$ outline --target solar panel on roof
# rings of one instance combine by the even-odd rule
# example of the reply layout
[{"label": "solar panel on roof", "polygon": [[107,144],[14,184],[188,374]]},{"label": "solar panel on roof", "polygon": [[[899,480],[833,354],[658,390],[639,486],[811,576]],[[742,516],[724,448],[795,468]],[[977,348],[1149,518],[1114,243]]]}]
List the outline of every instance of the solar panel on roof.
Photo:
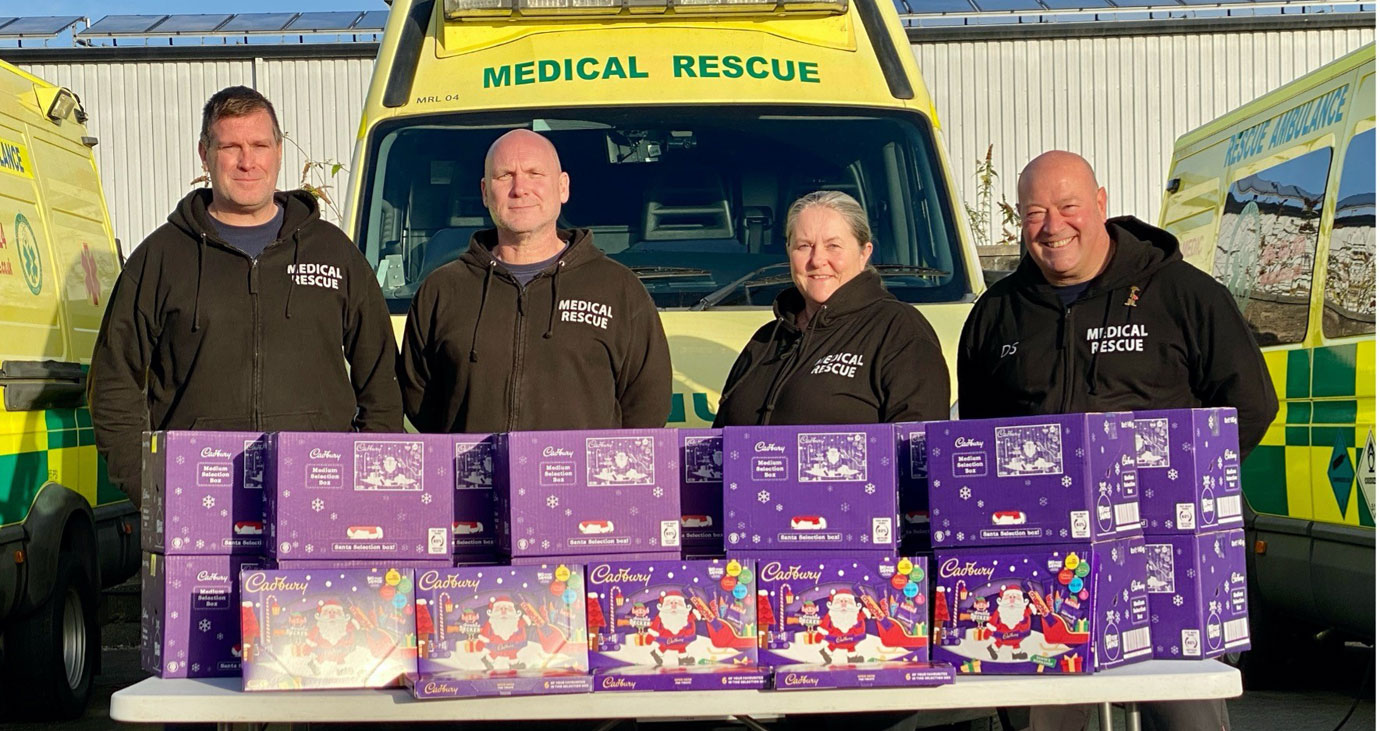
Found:
[{"label": "solar panel on roof", "polygon": [[21,36],[56,36],[70,27],[79,23],[84,19],[80,16],[46,16],[42,17],[21,17],[6,25],[0,30],[0,34],[10,37]]},{"label": "solar panel on roof", "polygon": [[1102,0],[1040,0],[1044,5],[1053,10],[1071,10],[1084,9],[1093,10],[1104,9],[1110,5]]},{"label": "solar panel on roof", "polygon": [[973,0],[980,11],[1025,11],[1038,12],[1044,9],[1036,0]]},{"label": "solar panel on roof", "polygon": [[167,15],[109,15],[96,22],[88,28],[78,33],[79,36],[85,36],[119,34],[139,34],[143,33],[156,24],[168,17]]},{"label": "solar panel on roof", "polygon": [[294,32],[341,31],[348,30],[361,15],[361,11],[351,11],[347,12],[303,12],[283,30]]},{"label": "solar panel on roof", "polygon": [[1174,6],[1181,7],[1181,3],[1176,0],[1108,0],[1117,7],[1139,7],[1154,6],[1158,7],[1167,6]]},{"label": "solar panel on roof", "polygon": [[916,13],[973,12],[974,8],[972,4],[966,0],[911,0],[910,4]]},{"label": "solar panel on roof", "polygon": [[205,14],[173,15],[153,29],[153,33],[176,33],[183,34],[206,33],[215,31],[232,16],[227,13],[222,14]]},{"label": "solar panel on roof", "polygon": [[299,14],[289,13],[249,13],[236,15],[218,30],[221,32],[247,33],[264,32],[275,32],[280,31]]},{"label": "solar panel on roof", "polygon": [[389,13],[389,11],[384,10],[378,10],[374,11],[367,11],[359,21],[355,23],[352,29],[357,31],[384,30]]},{"label": "solar panel on roof", "polygon": [[0,31],[2,31],[5,26],[14,21],[18,19],[14,17],[0,17]]}]

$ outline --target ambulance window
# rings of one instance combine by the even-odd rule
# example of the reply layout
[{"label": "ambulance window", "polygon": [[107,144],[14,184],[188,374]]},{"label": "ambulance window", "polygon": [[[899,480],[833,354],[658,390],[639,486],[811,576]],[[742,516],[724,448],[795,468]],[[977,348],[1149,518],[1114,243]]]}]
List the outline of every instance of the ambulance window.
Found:
[{"label": "ambulance window", "polygon": [[1332,148],[1322,148],[1238,179],[1229,186],[1216,245],[1213,275],[1230,289],[1261,347],[1301,342],[1307,330],[1313,268],[1327,178],[1332,155]]},{"label": "ambulance window", "polygon": [[1324,336],[1335,338],[1375,333],[1376,319],[1376,252],[1375,201],[1376,191],[1375,132],[1373,128],[1353,137],[1347,148],[1342,166],[1328,256],[1323,325]]}]

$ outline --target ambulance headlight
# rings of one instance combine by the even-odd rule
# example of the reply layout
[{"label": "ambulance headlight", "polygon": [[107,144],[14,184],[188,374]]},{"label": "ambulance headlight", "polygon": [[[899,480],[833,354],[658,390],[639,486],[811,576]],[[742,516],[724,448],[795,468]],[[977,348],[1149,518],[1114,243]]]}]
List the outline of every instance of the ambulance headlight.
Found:
[{"label": "ambulance headlight", "polygon": [[498,16],[510,16],[513,11],[513,0],[444,0],[444,11],[446,19],[453,19]]},{"label": "ambulance headlight", "polygon": [[46,112],[47,116],[54,121],[60,122],[68,118],[77,107],[77,100],[74,94],[64,88],[58,90]]},{"label": "ambulance headlight", "polygon": [[624,0],[517,0],[517,8],[519,13],[525,16],[595,15],[618,14],[622,9]]}]

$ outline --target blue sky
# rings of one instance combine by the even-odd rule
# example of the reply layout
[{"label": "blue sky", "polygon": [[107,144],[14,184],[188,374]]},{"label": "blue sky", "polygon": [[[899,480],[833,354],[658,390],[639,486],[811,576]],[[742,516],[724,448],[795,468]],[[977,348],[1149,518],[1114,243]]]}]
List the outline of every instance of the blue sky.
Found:
[{"label": "blue sky", "polygon": [[[234,13],[294,11],[298,12],[340,10],[382,10],[388,7],[384,0],[233,0],[208,6],[200,6],[181,0],[49,0],[36,6],[25,4],[31,12],[0,11],[0,15],[79,15],[89,17],[93,22],[107,15],[122,14],[182,14],[215,12]],[[0,0],[0,8],[11,4],[6,0]]]}]

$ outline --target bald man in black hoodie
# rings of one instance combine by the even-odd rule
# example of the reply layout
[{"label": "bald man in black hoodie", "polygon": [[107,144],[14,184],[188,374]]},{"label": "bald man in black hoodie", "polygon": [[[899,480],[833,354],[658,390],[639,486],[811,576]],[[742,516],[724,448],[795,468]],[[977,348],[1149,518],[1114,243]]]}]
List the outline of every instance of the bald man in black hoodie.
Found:
[{"label": "bald man in black hoodie", "polygon": [[[959,407],[962,418],[1198,407],[1236,407],[1243,457],[1260,442],[1279,406],[1260,350],[1227,288],[1184,261],[1172,234],[1130,217],[1106,219],[1106,190],[1098,186],[1091,166],[1076,154],[1052,150],[1037,157],[1020,173],[1018,195],[1026,254],[1013,274],[995,284],[978,300],[964,327],[959,346]],[[1146,728],[1162,731],[1220,731],[1230,727],[1225,704],[1220,701],[1144,704]],[[1087,723],[1086,708],[1032,708],[1032,731],[1082,729]]]}]

